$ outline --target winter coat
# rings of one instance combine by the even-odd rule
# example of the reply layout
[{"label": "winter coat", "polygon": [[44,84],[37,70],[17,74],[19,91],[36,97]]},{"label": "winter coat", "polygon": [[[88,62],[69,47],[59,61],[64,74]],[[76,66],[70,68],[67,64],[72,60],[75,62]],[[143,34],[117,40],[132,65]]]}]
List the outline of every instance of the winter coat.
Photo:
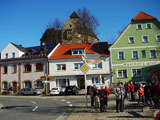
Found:
[{"label": "winter coat", "polygon": [[144,87],[143,89],[142,87],[138,89],[139,96],[144,96]]},{"label": "winter coat", "polygon": [[130,84],[130,91],[133,92],[134,92],[134,84],[132,84],[134,83]]},{"label": "winter coat", "polygon": [[107,94],[106,95],[107,100],[110,94],[110,90],[106,88],[103,90],[105,90]]},{"label": "winter coat", "polygon": [[116,96],[116,100],[120,100],[124,99],[125,91],[125,90],[123,86],[117,86],[114,90]]}]

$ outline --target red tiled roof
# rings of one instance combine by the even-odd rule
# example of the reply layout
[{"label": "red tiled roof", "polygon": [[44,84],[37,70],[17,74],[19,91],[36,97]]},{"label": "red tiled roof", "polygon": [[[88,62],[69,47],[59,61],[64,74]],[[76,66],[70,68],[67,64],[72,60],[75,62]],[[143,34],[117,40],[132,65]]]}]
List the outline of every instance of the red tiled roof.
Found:
[{"label": "red tiled roof", "polygon": [[156,18],[148,14],[141,11],[131,20],[139,20],[152,19],[156,19]]},{"label": "red tiled roof", "polygon": [[[54,52],[49,58],[50,59],[60,59],[75,58],[81,58],[81,55],[73,55],[71,54],[71,50],[76,49],[85,49],[86,51],[86,53],[97,53],[95,51],[91,50],[92,44],[81,43],[79,44],[67,44],[59,45],[58,47]],[[102,56],[109,56],[109,54],[99,54]]]}]

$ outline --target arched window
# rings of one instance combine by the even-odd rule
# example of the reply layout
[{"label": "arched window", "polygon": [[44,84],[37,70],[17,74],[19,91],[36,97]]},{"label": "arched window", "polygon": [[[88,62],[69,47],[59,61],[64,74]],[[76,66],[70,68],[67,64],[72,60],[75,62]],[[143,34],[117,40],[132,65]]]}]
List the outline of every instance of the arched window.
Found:
[{"label": "arched window", "polygon": [[28,81],[24,82],[24,88],[32,88],[32,84],[31,81]]},{"label": "arched window", "polygon": [[31,72],[31,68],[32,68],[30,64],[26,64],[25,66],[24,64],[24,72]]},{"label": "arched window", "polygon": [[8,87],[8,82],[3,82],[3,89],[7,89]]},{"label": "arched window", "polygon": [[43,71],[43,64],[41,63],[37,63],[36,66],[36,72],[39,72]]},{"label": "arched window", "polygon": [[37,81],[36,87],[37,86],[39,88],[43,88],[43,84],[42,81]]}]

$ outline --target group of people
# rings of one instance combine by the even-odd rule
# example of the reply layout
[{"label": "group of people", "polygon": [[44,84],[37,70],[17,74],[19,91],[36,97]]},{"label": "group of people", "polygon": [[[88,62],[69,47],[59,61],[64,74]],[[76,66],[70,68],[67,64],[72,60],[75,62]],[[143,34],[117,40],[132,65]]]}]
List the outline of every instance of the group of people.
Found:
[{"label": "group of people", "polygon": [[119,81],[115,89],[114,90],[116,98],[116,109],[118,113],[119,111],[123,112],[123,108],[125,107],[125,99],[131,99],[132,101],[137,100],[139,105],[141,101],[143,105],[147,105],[158,106],[160,105],[160,81],[157,81],[159,82],[153,84],[151,81],[147,81],[146,85],[144,87],[141,83],[139,84],[136,82],[132,83],[134,82],[126,83],[126,84],[123,82]]},{"label": "group of people", "polygon": [[[131,82],[125,83],[121,81],[119,81],[114,89],[114,91],[116,99],[116,111],[119,112],[123,112],[123,110],[125,107],[125,100],[127,99],[133,101],[137,100],[138,102],[138,104],[149,105],[156,106],[160,106],[160,81],[159,81],[156,83],[152,83],[151,81],[147,81],[146,85],[144,87],[141,83],[139,84],[136,82]],[[108,100],[110,93],[110,89],[106,86],[104,89],[102,86],[100,90],[99,90],[95,87],[97,86],[92,86],[89,91],[91,99],[91,106],[93,106],[100,107],[100,111],[106,111],[106,108],[108,104]]]},{"label": "group of people", "polygon": [[92,106],[99,107],[101,112],[107,111],[106,110],[106,108],[108,104],[108,99],[110,94],[110,90],[108,86],[104,86],[106,87],[104,89],[102,85],[100,90],[94,85],[95,86],[91,86],[89,91],[91,99],[91,106],[94,107]]}]

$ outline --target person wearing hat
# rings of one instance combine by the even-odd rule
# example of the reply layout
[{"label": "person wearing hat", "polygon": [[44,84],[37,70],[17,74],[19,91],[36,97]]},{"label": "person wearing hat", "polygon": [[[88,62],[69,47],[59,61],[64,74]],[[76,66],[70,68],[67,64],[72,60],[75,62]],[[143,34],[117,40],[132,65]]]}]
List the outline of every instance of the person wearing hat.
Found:
[{"label": "person wearing hat", "polygon": [[114,90],[116,98],[116,110],[118,113],[120,109],[120,112],[123,112],[123,102],[125,91],[124,87],[122,85],[121,81],[118,81],[116,88]]}]

